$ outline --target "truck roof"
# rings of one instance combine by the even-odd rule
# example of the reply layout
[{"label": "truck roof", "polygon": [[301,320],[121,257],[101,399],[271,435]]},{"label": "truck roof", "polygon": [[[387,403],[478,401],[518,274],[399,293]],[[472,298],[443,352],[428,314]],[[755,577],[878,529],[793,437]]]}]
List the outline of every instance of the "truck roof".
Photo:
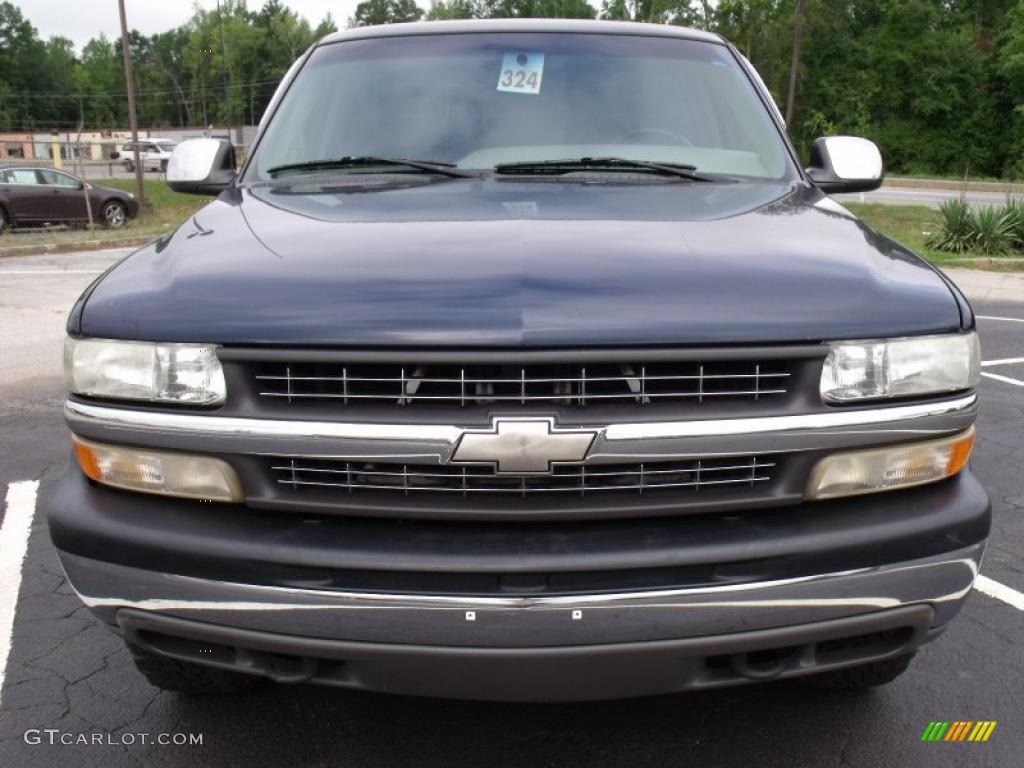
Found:
[{"label": "truck roof", "polygon": [[704,31],[675,25],[577,19],[480,19],[474,20],[437,21],[388,24],[375,26],[355,27],[330,34],[319,41],[319,45],[351,40],[384,37],[443,34],[460,34],[484,32],[529,32],[602,34],[668,37],[691,39],[720,43],[726,42],[720,35]]}]

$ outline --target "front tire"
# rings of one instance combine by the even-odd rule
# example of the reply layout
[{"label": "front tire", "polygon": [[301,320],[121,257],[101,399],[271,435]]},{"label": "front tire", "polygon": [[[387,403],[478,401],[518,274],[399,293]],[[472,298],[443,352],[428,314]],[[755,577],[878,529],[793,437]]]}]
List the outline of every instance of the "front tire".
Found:
[{"label": "front tire", "polygon": [[0,205],[0,234],[2,234],[9,228],[10,224],[6,210]]},{"label": "front tire", "polygon": [[117,201],[109,201],[102,206],[102,214],[105,225],[111,229],[118,229],[124,226],[127,220],[127,211],[124,205]]},{"label": "front tire", "polygon": [[906,671],[915,654],[908,653],[893,658],[848,668],[797,678],[798,682],[804,687],[822,690],[863,690],[887,684],[893,681]]},{"label": "front tire", "polygon": [[259,686],[264,681],[260,677],[227,671],[179,661],[175,659],[157,655],[131,644],[128,644],[132,659],[139,672],[147,679],[150,684],[162,690],[192,695],[219,695],[243,693]]},{"label": "front tire", "polygon": [[130,173],[134,171],[134,163],[130,160],[126,160],[124,163],[124,167],[125,171]]}]

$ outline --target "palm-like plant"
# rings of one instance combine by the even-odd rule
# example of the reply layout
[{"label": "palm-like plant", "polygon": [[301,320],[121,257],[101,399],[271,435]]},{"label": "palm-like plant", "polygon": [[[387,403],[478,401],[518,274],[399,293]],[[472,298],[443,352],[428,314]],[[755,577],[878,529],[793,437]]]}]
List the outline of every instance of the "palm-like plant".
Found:
[{"label": "palm-like plant", "polygon": [[973,216],[974,224],[973,241],[974,249],[984,254],[991,255],[997,255],[1006,253],[1011,249],[1013,240],[1015,215],[1008,207],[986,206],[975,211]]},{"label": "palm-like plant", "polygon": [[971,249],[973,244],[975,228],[975,218],[969,206],[963,198],[946,200],[940,207],[940,222],[939,229],[929,237],[927,242],[928,246],[938,250],[956,253],[961,253]]},{"label": "palm-like plant", "polygon": [[1010,227],[1010,249],[1015,252],[1024,252],[1024,200],[1010,198],[1007,202],[1005,208]]}]

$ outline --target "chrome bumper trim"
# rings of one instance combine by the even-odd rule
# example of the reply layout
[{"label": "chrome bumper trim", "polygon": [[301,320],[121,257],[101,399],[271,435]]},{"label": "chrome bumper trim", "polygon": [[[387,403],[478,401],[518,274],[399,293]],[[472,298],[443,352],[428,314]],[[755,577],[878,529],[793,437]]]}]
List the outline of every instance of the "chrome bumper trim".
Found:
[{"label": "chrome bumper trim", "polygon": [[94,405],[69,400],[65,401],[65,416],[69,424],[94,423],[116,429],[143,429],[167,433],[203,434],[271,438],[327,438],[373,440],[420,441],[442,441],[454,444],[462,435],[463,430],[459,427],[442,425],[392,424],[357,423],[241,418],[193,414],[136,410]]},{"label": "chrome bumper trim", "polygon": [[110,624],[119,608],[130,608],[247,629],[346,640],[488,646],[520,646],[639,641],[712,635],[735,631],[772,628],[855,615],[924,602],[934,607],[936,627],[951,619],[973,586],[985,545],[979,544],[930,558],[851,571],[741,585],[619,593],[541,597],[504,597],[382,594],[289,588],[224,582],[149,571],[97,561],[61,552],[60,558],[70,583],[86,605]]},{"label": "chrome bumper trim", "polygon": [[976,403],[977,396],[972,394],[948,401],[858,410],[839,410],[820,413],[773,417],[625,424],[615,424],[605,428],[604,433],[607,440],[707,437],[780,433],[808,430],[825,430],[912,420],[954,413],[970,407]]},{"label": "chrome bumper trim", "polygon": [[[65,404],[65,418],[73,430],[86,429],[91,437],[100,438],[96,430],[131,433],[135,436],[163,435],[236,439],[247,443],[237,450],[247,453],[271,453],[266,448],[269,441],[304,441],[301,455],[368,456],[379,458],[435,457],[440,461],[448,461],[465,429],[455,425],[389,424],[259,419],[110,407],[69,400]],[[708,455],[736,452],[772,452],[772,440],[789,439],[786,445],[775,444],[774,450],[797,450],[820,446],[796,444],[802,435],[845,435],[848,441],[854,433],[864,434],[870,426],[889,434],[889,440],[901,434],[904,439],[938,435],[966,428],[970,423],[933,423],[943,417],[969,416],[972,422],[978,399],[974,393],[945,401],[855,410],[839,409],[818,413],[768,417],[615,424],[595,427],[597,435],[589,458],[649,454],[626,445],[623,452],[615,451],[610,443],[667,439],[685,440],[689,445],[656,452],[660,455]],[[689,449],[695,442],[717,438],[724,444],[720,449],[704,444],[701,451]],[[325,446],[326,453],[309,452],[310,441]],[[724,445],[742,437],[743,443],[731,451]],[[751,448],[753,440],[765,447]],[[353,443],[359,444],[360,450],[353,450]]]}]

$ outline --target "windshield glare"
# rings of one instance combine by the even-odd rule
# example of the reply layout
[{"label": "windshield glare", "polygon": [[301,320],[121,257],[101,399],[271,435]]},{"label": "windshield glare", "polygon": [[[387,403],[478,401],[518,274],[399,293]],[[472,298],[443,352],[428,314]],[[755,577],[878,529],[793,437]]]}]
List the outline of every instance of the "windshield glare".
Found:
[{"label": "windshield glare", "polygon": [[497,164],[591,157],[612,157],[695,165],[702,173],[778,180],[792,173],[784,144],[766,109],[732,53],[724,45],[684,39],[599,34],[489,33],[374,38],[325,45],[315,51],[289,90],[271,122],[250,167],[249,178],[269,179],[268,170],[277,166],[351,156],[412,159],[451,163],[462,169],[493,169]]}]

